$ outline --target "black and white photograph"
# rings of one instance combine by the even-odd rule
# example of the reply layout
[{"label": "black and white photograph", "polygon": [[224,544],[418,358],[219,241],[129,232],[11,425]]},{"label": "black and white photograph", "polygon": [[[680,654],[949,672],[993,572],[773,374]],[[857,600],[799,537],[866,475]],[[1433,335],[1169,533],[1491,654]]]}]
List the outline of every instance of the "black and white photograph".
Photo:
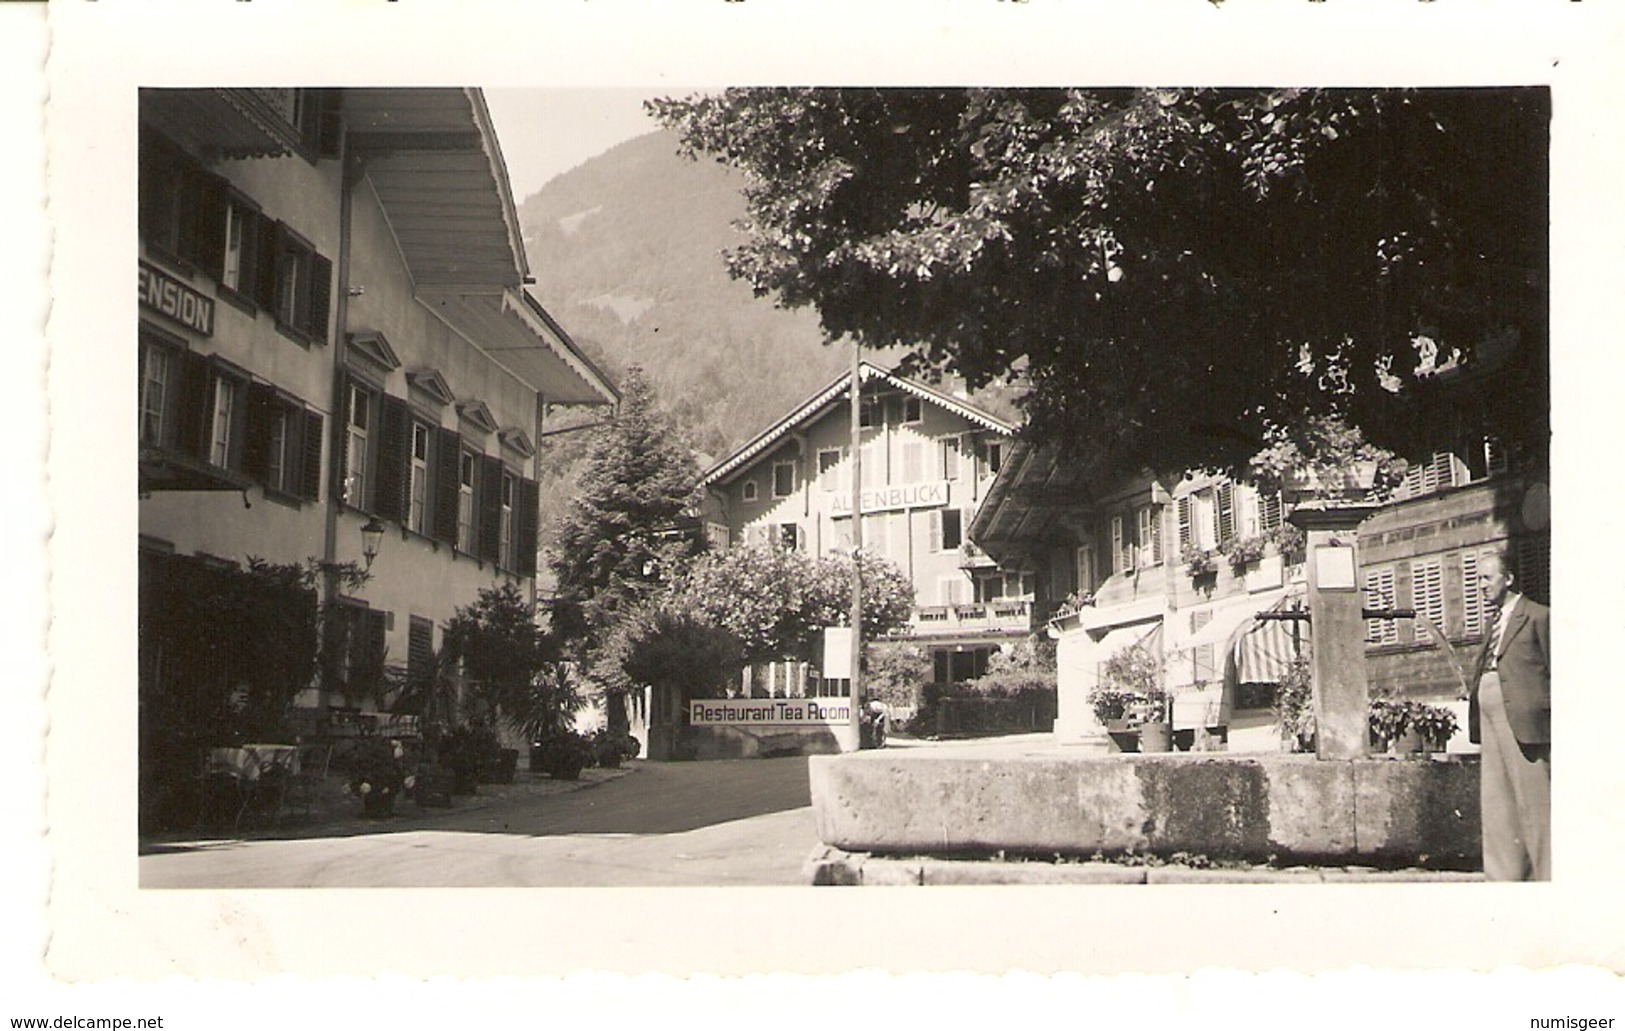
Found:
[{"label": "black and white photograph", "polygon": [[[273,15],[262,2],[199,9],[176,30],[292,48],[286,63],[193,52],[126,10],[59,13],[48,114],[49,688],[43,691],[47,964],[57,978],[524,977],[571,974],[1083,973],[1617,970],[1619,905],[1609,887],[1622,797],[1608,729],[1622,715],[1606,657],[1621,614],[1607,587],[1608,473],[1589,457],[1617,438],[1611,330],[1596,308],[1618,282],[1616,80],[1604,58],[1619,24],[1589,9],[1479,26],[1481,47],[1437,62],[1462,14],[1415,4],[1369,21],[1303,4],[1271,27],[1242,2],[1100,25],[1141,49],[1042,30],[1088,25],[1079,13],[991,0],[962,23],[923,9],[870,35],[720,0],[681,24],[674,10],[617,23],[608,4],[441,22],[411,8]],[[1327,26],[1393,47],[1382,61],[1337,48]]]},{"label": "black and white photograph", "polygon": [[[1159,883],[1550,878],[1548,89],[755,88],[636,98],[620,91],[502,92],[465,88],[294,89],[143,88],[139,108],[140,815],[143,887]],[[560,109],[638,133],[516,197],[498,123],[526,156]]]}]

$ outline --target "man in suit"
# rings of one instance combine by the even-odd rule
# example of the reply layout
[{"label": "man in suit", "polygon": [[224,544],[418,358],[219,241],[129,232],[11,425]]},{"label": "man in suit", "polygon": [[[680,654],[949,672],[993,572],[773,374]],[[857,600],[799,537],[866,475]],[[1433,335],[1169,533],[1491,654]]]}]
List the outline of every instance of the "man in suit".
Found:
[{"label": "man in suit", "polygon": [[1469,710],[1469,739],[1482,745],[1481,780],[1481,811],[1484,869],[1487,881],[1550,880],[1550,650],[1549,609],[1523,596],[1512,556],[1503,554],[1489,557],[1480,565],[1479,584],[1492,625],[1480,650]]}]

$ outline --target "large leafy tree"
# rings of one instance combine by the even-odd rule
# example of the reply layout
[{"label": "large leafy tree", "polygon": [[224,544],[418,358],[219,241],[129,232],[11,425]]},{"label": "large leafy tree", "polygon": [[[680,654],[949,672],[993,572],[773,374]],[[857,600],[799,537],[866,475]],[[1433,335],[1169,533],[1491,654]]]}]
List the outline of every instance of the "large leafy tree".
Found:
[{"label": "large leafy tree", "polygon": [[[699,614],[734,637],[746,662],[807,656],[819,628],[850,623],[852,559],[837,552],[815,559],[794,551],[769,547],[742,547],[701,557],[672,592],[679,608]],[[870,639],[907,626],[914,598],[913,584],[895,564],[866,552],[860,558],[862,576],[863,634]]]},{"label": "large leafy tree", "polygon": [[1408,452],[1469,425],[1541,446],[1545,440],[1547,129],[1551,107],[1547,90],[1041,89],[741,89],[649,105],[690,156],[706,154],[745,172],[747,242],[727,255],[730,272],[787,307],[814,306],[831,338],[849,336],[867,347],[912,346],[917,371],[961,373],[973,386],[1018,376],[1033,435],[1065,445],[1097,472],[1241,466],[1267,437],[1317,414],[1345,414],[1378,445]]}]

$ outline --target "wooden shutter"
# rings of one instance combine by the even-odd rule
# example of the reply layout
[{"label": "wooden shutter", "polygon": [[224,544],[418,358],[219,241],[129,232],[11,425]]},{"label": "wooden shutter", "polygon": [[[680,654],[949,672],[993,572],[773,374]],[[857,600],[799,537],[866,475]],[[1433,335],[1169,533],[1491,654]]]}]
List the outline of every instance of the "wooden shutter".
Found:
[{"label": "wooden shutter", "polygon": [[1218,542],[1230,541],[1236,534],[1236,511],[1234,487],[1226,482],[1217,488],[1216,495]]},{"label": "wooden shutter", "polygon": [[1112,547],[1112,559],[1114,572],[1123,572],[1131,569],[1131,564],[1128,560],[1125,536],[1124,517],[1119,514],[1110,517],[1110,535]]},{"label": "wooden shutter", "polygon": [[422,684],[429,675],[433,661],[433,625],[432,620],[412,614],[409,618],[408,633],[408,653],[407,660],[408,680],[413,684]]},{"label": "wooden shutter", "polygon": [[1428,621],[1444,632],[1443,569],[1439,559],[1413,561],[1410,568],[1412,592],[1412,606],[1416,612],[1416,618],[1413,622],[1413,639],[1419,642],[1431,642],[1432,638],[1427,628]]},{"label": "wooden shutter", "polygon": [[199,238],[196,250],[199,266],[218,282],[222,281],[224,270],[226,212],[229,201],[225,183],[217,177],[205,174],[200,179],[198,192],[199,214]]},{"label": "wooden shutter", "polygon": [[1260,492],[1260,521],[1261,529],[1267,532],[1278,528],[1282,523],[1282,503],[1279,491]]},{"label": "wooden shutter", "polygon": [[404,521],[406,512],[407,474],[410,462],[411,430],[410,412],[405,401],[390,395],[381,395],[379,424],[376,443],[376,463],[374,511],[385,519]]},{"label": "wooden shutter", "polygon": [[460,475],[461,438],[456,431],[444,428],[436,428],[432,464],[433,474],[430,536],[436,540],[455,546],[457,539],[457,525]]},{"label": "wooden shutter", "polygon": [[514,524],[517,572],[529,576],[535,576],[538,545],[539,500],[539,484],[530,479],[519,479]]},{"label": "wooden shutter", "polygon": [[928,518],[928,547],[930,552],[935,553],[943,551],[943,522],[941,509],[931,509]]},{"label": "wooden shutter", "polygon": [[481,559],[495,563],[500,561],[501,482],[503,474],[501,460],[481,454],[478,458],[475,488],[475,527],[477,538],[474,544],[474,553]]},{"label": "wooden shutter", "polygon": [[[348,492],[347,486],[349,441],[348,437],[353,407],[353,381],[347,374],[339,373],[339,394],[341,401],[336,417],[331,463],[333,477],[330,483],[330,496],[335,503],[343,502]],[[351,503],[359,504],[359,498]]]},{"label": "wooden shutter", "polygon": [[278,257],[281,227],[275,220],[261,215],[256,218],[255,261],[255,278],[252,295],[259,308],[274,313],[276,306]]},{"label": "wooden shutter", "polygon": [[174,442],[176,450],[199,461],[208,461],[208,426],[211,409],[209,395],[211,380],[210,362],[206,357],[190,351],[178,352],[175,380],[177,399],[174,410],[176,431]]},{"label": "wooden shutter", "polygon": [[361,632],[359,636],[361,651],[359,655],[361,682],[367,684],[379,683],[383,669],[386,649],[387,612],[369,608],[361,611]]},{"label": "wooden shutter", "polygon": [[1177,506],[1178,540],[1181,551],[1191,546],[1194,541],[1192,513],[1192,499],[1189,494],[1178,499]]},{"label": "wooden shutter", "polygon": [[343,131],[342,106],[342,90],[336,89],[311,90],[311,101],[316,107],[315,143],[318,157],[333,159],[340,157]]},{"label": "wooden shutter", "polygon": [[319,501],[320,494],[322,445],[323,439],[323,416],[319,413],[307,410],[303,418],[302,439],[303,465],[300,487],[301,496],[312,501]]},{"label": "wooden shutter", "polygon": [[310,282],[309,301],[306,326],[302,327],[312,339],[323,344],[328,343],[328,328],[332,286],[332,264],[330,260],[312,250],[309,255]]},{"label": "wooden shutter", "polygon": [[[279,408],[274,389],[266,384],[251,382],[246,390],[247,430],[243,456],[243,471],[269,487],[280,490],[281,484],[270,484],[270,450],[272,434]],[[293,429],[290,422],[289,433]]]}]

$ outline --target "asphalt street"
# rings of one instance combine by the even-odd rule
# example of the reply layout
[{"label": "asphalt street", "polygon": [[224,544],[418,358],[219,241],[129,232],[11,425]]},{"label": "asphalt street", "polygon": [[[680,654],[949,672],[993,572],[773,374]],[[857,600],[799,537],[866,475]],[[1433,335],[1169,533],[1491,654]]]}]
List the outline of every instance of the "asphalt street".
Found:
[{"label": "asphalt street", "polygon": [[621,778],[563,794],[513,797],[483,808],[450,812],[396,831],[382,823],[376,833],[302,837],[294,839],[174,842],[139,858],[142,888],[570,886],[799,885],[807,883],[802,865],[817,844],[804,757],[688,763],[640,763]]}]

